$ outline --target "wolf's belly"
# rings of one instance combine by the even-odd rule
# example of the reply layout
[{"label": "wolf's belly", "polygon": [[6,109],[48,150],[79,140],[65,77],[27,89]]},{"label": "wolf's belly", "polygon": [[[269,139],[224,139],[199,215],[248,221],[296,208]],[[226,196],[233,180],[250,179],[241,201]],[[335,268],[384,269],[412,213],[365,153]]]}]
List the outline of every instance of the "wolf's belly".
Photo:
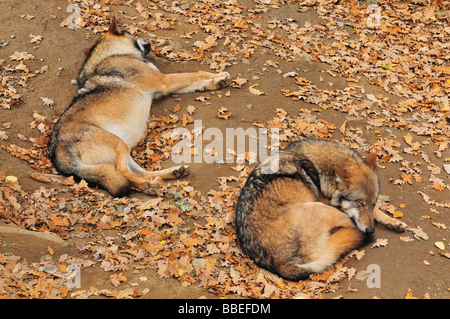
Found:
[{"label": "wolf's belly", "polygon": [[129,101],[129,102],[123,115],[118,118],[111,119],[102,125],[105,130],[121,138],[131,149],[145,136],[147,128],[147,124],[153,96],[153,93],[149,93],[138,97],[135,101]]}]

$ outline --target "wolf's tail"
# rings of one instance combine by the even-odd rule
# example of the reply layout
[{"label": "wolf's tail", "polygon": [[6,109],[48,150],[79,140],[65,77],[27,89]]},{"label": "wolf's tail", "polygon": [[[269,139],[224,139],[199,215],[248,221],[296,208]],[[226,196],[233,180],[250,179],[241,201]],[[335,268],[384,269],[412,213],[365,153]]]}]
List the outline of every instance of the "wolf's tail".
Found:
[{"label": "wolf's tail", "polygon": [[130,181],[120,172],[116,168],[114,163],[103,163],[105,164],[91,165],[86,165],[79,171],[77,175],[82,178],[89,182],[94,183],[99,185],[105,189],[114,197],[121,197],[129,194],[132,189],[132,185]]},{"label": "wolf's tail", "polygon": [[339,229],[330,235],[322,252],[315,260],[302,264],[296,264],[296,269],[290,265],[285,266],[289,266],[288,273],[290,278],[299,279],[303,279],[313,273],[320,273],[330,268],[343,256],[349,252],[361,246],[366,240],[367,236],[356,228],[345,227]]},{"label": "wolf's tail", "polygon": [[356,248],[363,244],[366,237],[364,233],[360,231],[356,228],[341,228],[332,234],[331,234],[328,240],[327,254],[331,258],[335,256],[336,259]]}]

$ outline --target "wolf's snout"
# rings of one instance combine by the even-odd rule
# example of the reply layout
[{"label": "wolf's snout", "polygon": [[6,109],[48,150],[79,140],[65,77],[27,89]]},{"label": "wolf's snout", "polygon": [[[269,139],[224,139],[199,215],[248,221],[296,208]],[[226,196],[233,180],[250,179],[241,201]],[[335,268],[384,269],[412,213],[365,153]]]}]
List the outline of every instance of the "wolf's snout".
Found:
[{"label": "wolf's snout", "polygon": [[373,227],[366,227],[365,232],[369,234],[374,233],[374,231],[375,231]]}]

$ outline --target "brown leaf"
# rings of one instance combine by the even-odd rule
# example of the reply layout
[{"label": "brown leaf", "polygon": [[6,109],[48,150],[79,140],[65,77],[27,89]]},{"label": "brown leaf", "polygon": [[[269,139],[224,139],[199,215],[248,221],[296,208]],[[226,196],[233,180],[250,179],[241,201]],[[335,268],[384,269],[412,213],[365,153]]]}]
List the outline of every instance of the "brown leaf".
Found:
[{"label": "brown leaf", "polygon": [[218,111],[217,116],[220,118],[224,119],[228,119],[231,115],[230,111],[229,113],[228,110],[228,109],[224,107],[221,107]]},{"label": "brown leaf", "polygon": [[75,181],[73,176],[68,176],[70,177],[65,178],[62,182],[63,185],[70,186],[75,184]]},{"label": "brown leaf", "polygon": [[29,175],[31,178],[40,182],[47,183],[51,182],[51,181],[45,174],[41,174],[31,173]]}]

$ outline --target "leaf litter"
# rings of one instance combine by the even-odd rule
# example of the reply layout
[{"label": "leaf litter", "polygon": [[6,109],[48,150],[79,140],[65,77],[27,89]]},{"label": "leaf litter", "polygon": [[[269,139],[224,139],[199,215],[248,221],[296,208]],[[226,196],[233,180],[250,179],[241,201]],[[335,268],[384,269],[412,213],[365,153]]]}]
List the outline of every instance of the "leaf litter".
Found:
[{"label": "leaf litter", "polygon": [[[343,143],[361,150],[376,152],[383,167],[399,165],[398,176],[390,176],[390,182],[402,192],[417,184],[425,186],[417,195],[429,206],[435,220],[448,214],[449,203],[435,200],[431,197],[438,192],[450,193],[448,164],[435,164],[449,161],[449,114],[448,97],[450,90],[449,47],[448,8],[445,1],[423,6],[419,4],[378,2],[382,9],[383,20],[379,29],[367,27],[367,5],[357,1],[331,3],[321,0],[293,1],[256,1],[247,6],[234,1],[161,1],[144,4],[138,1],[116,1],[109,6],[77,0],[81,12],[80,25],[95,34],[106,31],[110,16],[119,4],[130,7],[134,22],[123,26],[134,35],[147,34],[153,42],[153,55],[172,61],[196,61],[206,64],[213,70],[223,70],[234,65],[251,65],[256,50],[270,50],[278,59],[265,59],[265,66],[277,69],[282,61],[304,61],[329,65],[327,76],[345,78],[349,86],[335,89],[313,84],[306,74],[300,77],[298,70],[276,72],[283,78],[293,79],[295,88],[279,88],[283,96],[303,103],[296,114],[290,114],[282,108],[275,108],[272,120],[252,123],[257,127],[278,128],[282,145],[299,138],[310,137],[333,139],[339,134]],[[78,252],[92,255],[90,259],[61,256],[57,261],[51,258],[29,265],[12,254],[0,254],[0,298],[85,298],[96,295],[120,298],[145,297],[138,285],[128,286],[126,271],[153,268],[161,278],[175,277],[183,286],[199,285],[220,296],[231,294],[254,298],[323,298],[324,293],[338,291],[342,279],[355,277],[355,269],[344,266],[349,258],[363,259],[364,251],[354,251],[325,273],[311,275],[307,281],[290,282],[255,266],[240,250],[234,230],[234,208],[241,188],[251,170],[249,163],[236,165],[236,175],[218,178],[218,190],[212,189],[204,196],[186,181],[167,183],[155,198],[112,198],[84,182],[57,176],[47,156],[46,147],[54,122],[36,113],[30,125],[39,137],[24,138],[32,144],[28,147],[2,143],[1,147],[10,154],[25,161],[40,173],[29,175],[44,184],[41,188],[30,192],[24,191],[15,177],[0,171],[1,217],[23,228],[39,232],[51,232],[66,240],[74,240]],[[176,114],[183,109],[178,104],[168,116],[152,117],[145,140],[133,150],[132,157],[142,166],[150,170],[161,169],[161,163],[169,158],[174,145],[173,134],[177,127],[192,125],[196,108],[188,104],[186,115]],[[10,109],[23,100],[19,89],[27,86],[28,80],[46,71],[45,66],[33,72],[26,63],[36,58],[28,52],[16,52],[8,58],[0,59],[1,79],[0,102],[3,109]],[[67,286],[68,266],[75,264],[83,268],[97,265],[108,274],[114,289],[92,288],[74,292]],[[265,20],[260,17],[287,6],[302,12],[314,10],[323,23],[313,24],[289,18]],[[244,88],[257,98],[268,94],[256,83],[239,75],[231,81],[231,88]],[[406,243],[429,239],[425,225],[408,228],[415,239],[403,236],[399,239]],[[190,26],[180,37],[156,36],[153,31],[176,30],[179,21]],[[337,111],[348,116],[344,123],[331,123],[322,118],[322,112]],[[387,200],[382,208],[396,217],[412,218]],[[433,242],[440,255],[449,258],[445,239]],[[362,78],[380,89],[384,93],[366,93]],[[226,106],[220,106],[217,116],[225,121],[232,114]],[[8,141],[9,123],[0,123],[0,138]],[[45,35],[29,36],[34,46],[46,39]],[[388,239],[379,239],[371,248],[386,247]],[[364,130],[373,131],[377,140],[369,142]],[[432,220],[429,225],[447,230],[444,223]],[[53,105],[52,98],[40,97],[45,107]],[[189,39],[190,46],[181,43],[181,39]],[[210,98],[202,96],[196,100],[203,102]],[[361,118],[366,126],[356,125]],[[411,288],[405,298],[412,298]]]}]

